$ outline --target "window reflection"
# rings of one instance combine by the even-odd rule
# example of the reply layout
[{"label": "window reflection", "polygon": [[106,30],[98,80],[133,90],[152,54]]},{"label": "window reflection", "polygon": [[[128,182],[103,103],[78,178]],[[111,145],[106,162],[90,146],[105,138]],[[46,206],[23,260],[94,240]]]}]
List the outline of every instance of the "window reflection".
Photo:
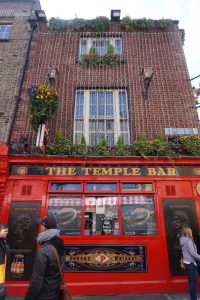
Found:
[{"label": "window reflection", "polygon": [[86,185],[86,189],[89,191],[116,191],[117,189],[117,185],[115,182],[114,184],[108,183],[89,183]]},{"label": "window reflection", "polygon": [[149,183],[144,183],[146,184],[142,183],[143,184],[139,183],[123,183],[122,187],[123,189],[124,190],[129,191],[127,190],[134,191],[132,190],[137,191],[135,190],[140,191],[152,191],[153,189],[153,185]]},{"label": "window reflection", "polygon": [[51,184],[50,190],[55,190],[59,191],[57,190],[66,191],[64,190],[72,191],[76,191],[81,190],[81,183],[53,183],[55,184]]},{"label": "window reflection", "polygon": [[85,219],[84,234],[87,235],[93,234],[94,235],[119,235],[119,231],[118,208],[118,201],[117,197],[87,197],[85,201]]}]

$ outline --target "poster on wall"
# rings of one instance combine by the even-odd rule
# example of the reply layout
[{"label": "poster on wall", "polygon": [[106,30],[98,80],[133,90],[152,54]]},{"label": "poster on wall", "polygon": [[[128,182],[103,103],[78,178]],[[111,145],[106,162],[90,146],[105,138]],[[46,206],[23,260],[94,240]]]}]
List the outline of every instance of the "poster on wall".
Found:
[{"label": "poster on wall", "polygon": [[8,222],[9,230],[8,239],[8,243],[10,247],[10,256],[9,263],[7,269],[7,280],[30,280],[30,276],[31,277],[34,259],[37,244],[36,240],[38,233],[38,226],[36,221],[40,216],[40,210],[41,204],[37,202],[26,202],[15,202],[11,203],[11,204]]},{"label": "poster on wall", "polygon": [[156,235],[157,233],[156,222],[155,211],[154,200],[153,196],[137,195],[138,196],[133,195],[135,196],[126,196],[122,197],[122,227],[123,235],[129,236],[140,235],[140,236],[145,235]]},{"label": "poster on wall", "polygon": [[163,202],[164,218],[166,234],[168,253],[169,264],[170,270],[171,275],[178,276],[186,274],[180,267],[180,263],[181,251],[179,240],[180,240],[181,232],[184,227],[189,227],[192,229],[194,240],[197,246],[198,252],[200,254],[200,241],[196,210],[195,206],[195,202],[191,199],[175,199],[177,200],[169,199],[171,200],[164,199]]},{"label": "poster on wall", "polygon": [[125,272],[147,272],[147,259],[146,246],[142,245],[112,245],[108,246],[100,245],[76,245],[72,246],[65,246],[66,251],[65,266],[64,272]]},{"label": "poster on wall", "polygon": [[60,229],[60,235],[65,236],[77,236],[81,235],[81,225],[82,217],[81,213],[82,207],[82,198],[80,197],[50,197],[49,199],[48,210],[48,215],[53,216],[56,220],[58,229]]}]

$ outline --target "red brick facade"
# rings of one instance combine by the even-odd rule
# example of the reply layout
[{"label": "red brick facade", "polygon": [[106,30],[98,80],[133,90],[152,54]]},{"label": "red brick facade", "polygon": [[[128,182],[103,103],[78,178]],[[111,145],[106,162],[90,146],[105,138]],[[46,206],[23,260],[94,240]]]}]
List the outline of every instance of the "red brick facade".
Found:
[{"label": "red brick facade", "polygon": [[32,13],[32,10],[40,8],[40,2],[35,3],[35,0],[16,0],[14,1],[0,0],[0,25],[11,25],[11,32],[9,40],[0,40],[0,87],[1,85],[0,94],[0,145],[3,143],[9,143],[10,135],[12,128],[12,123],[14,119],[18,100],[21,81],[27,53],[31,30],[29,19]]},{"label": "red brick facade", "polygon": [[[83,33],[74,32],[52,33],[47,33],[46,25],[40,25],[36,30],[30,56],[28,68],[23,88],[23,96],[17,112],[16,121],[12,137],[12,142],[17,142],[22,132],[28,139],[30,144],[34,145],[36,140],[36,135],[31,128],[28,121],[28,104],[27,89],[29,85],[36,82],[42,84],[48,82],[47,71],[49,66],[57,67],[58,75],[56,79],[55,86],[61,99],[60,109],[56,118],[49,123],[51,133],[50,138],[53,142],[56,130],[64,132],[67,138],[72,139],[73,135],[73,126],[75,95],[76,88],[82,87],[87,88],[94,88],[123,87],[127,88],[129,105],[130,121],[131,141],[135,140],[142,132],[146,132],[149,139],[155,136],[159,132],[164,133],[165,128],[200,128],[198,124],[198,120],[193,97],[191,91],[191,83],[187,80],[189,76],[185,59],[180,31],[177,24],[174,23],[173,28],[166,30],[162,29],[158,30],[140,30],[133,32],[122,32],[118,23],[113,25],[112,31],[118,33],[122,38],[123,51],[126,62],[112,67],[103,67],[95,69],[89,69],[85,68],[78,63],[79,40]],[[152,66],[154,75],[148,91],[148,100],[144,100],[143,94],[144,88],[143,78],[141,74],[143,66]]]}]

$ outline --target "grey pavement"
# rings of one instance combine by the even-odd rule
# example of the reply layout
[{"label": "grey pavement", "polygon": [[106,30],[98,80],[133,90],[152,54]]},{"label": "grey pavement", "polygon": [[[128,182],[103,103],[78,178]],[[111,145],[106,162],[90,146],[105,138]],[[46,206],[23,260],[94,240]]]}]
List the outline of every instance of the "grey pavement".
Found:
[{"label": "grey pavement", "polygon": [[[100,296],[89,296],[77,297],[73,297],[73,300],[189,300],[190,298],[188,294],[184,293],[180,293],[178,294],[144,294],[124,295],[120,295]],[[16,297],[12,296],[14,297],[7,297],[6,300],[21,300],[24,298],[22,297]],[[198,299],[200,300],[200,294],[198,294]]]}]

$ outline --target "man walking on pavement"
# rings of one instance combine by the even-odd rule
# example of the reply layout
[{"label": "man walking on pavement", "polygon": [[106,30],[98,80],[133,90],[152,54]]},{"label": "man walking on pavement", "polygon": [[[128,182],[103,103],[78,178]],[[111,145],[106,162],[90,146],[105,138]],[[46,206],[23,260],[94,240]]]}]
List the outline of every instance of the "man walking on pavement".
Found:
[{"label": "man walking on pavement", "polygon": [[59,231],[57,228],[56,220],[51,216],[47,216],[43,218],[38,220],[38,223],[41,224],[41,233],[37,236],[37,241],[41,246],[36,255],[33,271],[30,284],[24,300],[58,300],[59,296],[59,292],[60,280],[61,280],[56,257],[53,251],[53,246],[55,247],[58,253],[62,265],[64,258],[65,250],[63,241],[59,237]]}]

